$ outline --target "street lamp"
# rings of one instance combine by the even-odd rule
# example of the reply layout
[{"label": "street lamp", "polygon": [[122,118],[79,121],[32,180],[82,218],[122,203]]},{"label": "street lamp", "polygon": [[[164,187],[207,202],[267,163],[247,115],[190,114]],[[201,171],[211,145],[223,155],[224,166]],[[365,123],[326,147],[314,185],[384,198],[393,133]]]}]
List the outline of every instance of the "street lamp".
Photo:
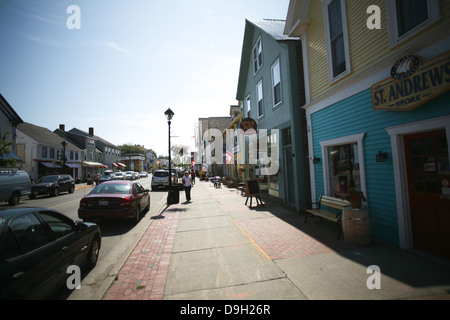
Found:
[{"label": "street lamp", "polygon": [[164,113],[168,121],[168,143],[169,161],[168,166],[169,164],[169,189],[167,201],[168,205],[173,203],[171,194],[173,193],[172,186],[171,166],[171,121],[174,115],[174,112],[169,108]]},{"label": "street lamp", "polygon": [[62,162],[62,169],[64,172],[65,161],[66,163],[66,158],[65,153],[66,147],[68,143],[64,140],[65,141],[61,142],[62,148],[63,146]]}]

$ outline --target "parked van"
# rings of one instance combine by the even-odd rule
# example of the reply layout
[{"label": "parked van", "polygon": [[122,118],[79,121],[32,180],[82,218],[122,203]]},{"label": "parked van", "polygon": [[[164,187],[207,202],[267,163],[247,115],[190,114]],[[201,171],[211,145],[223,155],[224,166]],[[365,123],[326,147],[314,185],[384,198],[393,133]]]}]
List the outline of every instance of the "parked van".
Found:
[{"label": "parked van", "polygon": [[27,172],[13,169],[0,169],[0,202],[7,201],[11,205],[15,205],[19,203],[21,196],[29,195],[31,188],[31,180]]}]

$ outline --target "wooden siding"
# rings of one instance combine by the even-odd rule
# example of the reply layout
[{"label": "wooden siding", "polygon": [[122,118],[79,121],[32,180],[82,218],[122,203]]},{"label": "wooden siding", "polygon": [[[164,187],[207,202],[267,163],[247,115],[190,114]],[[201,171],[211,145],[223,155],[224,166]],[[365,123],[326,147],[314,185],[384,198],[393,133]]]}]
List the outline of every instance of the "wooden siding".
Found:
[{"label": "wooden siding", "polygon": [[[320,142],[326,140],[364,132],[366,133],[363,143],[368,202],[370,211],[373,235],[381,239],[398,245],[398,233],[395,188],[395,180],[393,168],[390,138],[385,128],[412,122],[448,115],[450,111],[448,104],[450,97],[450,91],[413,110],[405,112],[397,111],[378,111],[372,110],[370,88],[311,115],[314,155],[323,159],[326,155],[321,154]],[[317,201],[324,192],[323,161],[314,166],[316,190]],[[387,162],[377,163],[375,158],[378,151],[387,152],[388,158]]]},{"label": "wooden siding", "polygon": [[388,23],[385,0],[372,0],[369,5],[378,5],[381,10],[381,30],[369,30],[366,25],[368,15],[366,11],[369,4],[365,1],[355,0],[346,0],[346,7],[350,53],[351,73],[337,81],[330,84],[328,77],[328,69],[326,51],[325,29],[323,13],[323,6],[321,1],[311,1],[309,15],[311,21],[307,30],[307,48],[310,84],[311,88],[311,102],[337,88],[344,83],[362,75],[372,68],[386,61],[390,62],[401,54],[411,53],[408,49],[422,40],[437,32],[445,32],[446,28],[450,27],[450,1],[439,0],[440,20],[409,39],[391,48],[389,47]]}]

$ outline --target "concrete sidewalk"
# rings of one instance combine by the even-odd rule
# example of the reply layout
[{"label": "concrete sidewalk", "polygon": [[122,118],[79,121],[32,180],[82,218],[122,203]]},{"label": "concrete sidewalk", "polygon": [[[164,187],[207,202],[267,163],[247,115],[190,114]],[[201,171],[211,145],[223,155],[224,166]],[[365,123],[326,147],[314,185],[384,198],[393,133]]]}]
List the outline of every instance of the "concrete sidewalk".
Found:
[{"label": "concrete sidewalk", "polygon": [[[376,243],[366,247],[356,247],[336,238],[336,226],[326,222],[312,219],[305,225],[303,214],[298,214],[272,202],[252,209],[245,205],[246,198],[237,193],[236,189],[214,188],[211,183],[198,181],[192,191],[192,202],[185,202],[184,192],[180,193],[180,204],[163,207],[159,214],[145,219],[153,219],[151,224],[104,296],[105,300],[139,299],[198,300],[247,299],[251,300],[342,299],[450,299],[450,261],[422,255],[388,245]],[[367,267],[376,265],[381,272],[373,274]],[[372,286],[379,284],[380,288],[368,289]]]}]

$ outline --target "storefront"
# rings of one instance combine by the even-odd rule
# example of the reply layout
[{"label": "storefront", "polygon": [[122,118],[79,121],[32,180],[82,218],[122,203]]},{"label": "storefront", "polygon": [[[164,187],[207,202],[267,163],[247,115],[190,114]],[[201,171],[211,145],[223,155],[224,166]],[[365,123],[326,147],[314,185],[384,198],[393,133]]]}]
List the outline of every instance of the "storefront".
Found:
[{"label": "storefront", "polygon": [[322,108],[306,108],[311,130],[309,137],[313,159],[311,179],[313,198],[318,199],[322,193],[341,198],[353,186],[364,192],[368,200],[366,204],[370,211],[372,234],[376,238],[398,245],[403,248],[416,248],[438,255],[450,258],[450,165],[449,161],[450,117],[450,51],[426,60],[417,55],[405,56],[395,62],[385,79],[368,85],[369,88],[356,93],[342,100]]}]

